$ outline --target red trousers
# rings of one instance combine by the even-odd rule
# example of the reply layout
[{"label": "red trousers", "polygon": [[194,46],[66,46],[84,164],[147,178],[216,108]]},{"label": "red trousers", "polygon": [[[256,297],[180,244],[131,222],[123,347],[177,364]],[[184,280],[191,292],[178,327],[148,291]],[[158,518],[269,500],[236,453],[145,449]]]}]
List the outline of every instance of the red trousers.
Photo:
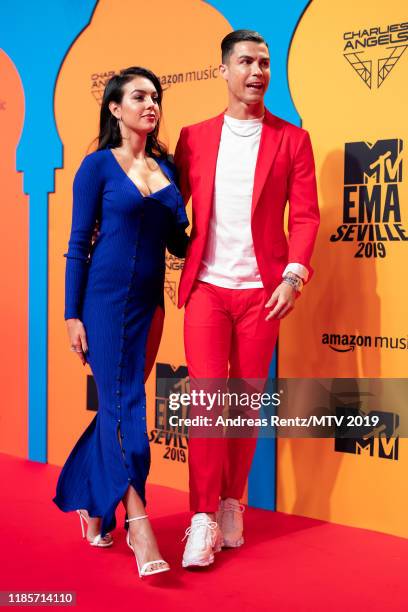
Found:
[{"label": "red trousers", "polygon": [[[266,379],[278,333],[279,324],[278,320],[264,321],[268,311],[264,305],[270,297],[263,288],[247,289],[227,289],[197,280],[186,305],[184,329],[185,350],[189,375],[192,379],[212,379],[243,378]],[[223,500],[228,497],[238,499],[242,498],[256,445],[256,438],[189,438],[189,465],[190,505],[192,512],[217,512],[220,496]]]}]

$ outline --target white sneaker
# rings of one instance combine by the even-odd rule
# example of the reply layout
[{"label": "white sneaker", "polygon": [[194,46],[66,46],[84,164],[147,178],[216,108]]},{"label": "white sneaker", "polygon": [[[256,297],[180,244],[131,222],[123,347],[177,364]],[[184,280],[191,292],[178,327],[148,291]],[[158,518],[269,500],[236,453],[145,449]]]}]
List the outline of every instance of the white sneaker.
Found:
[{"label": "white sneaker", "polygon": [[222,533],[224,547],[230,547],[234,548],[239,547],[244,543],[243,530],[243,514],[245,507],[240,504],[238,500],[232,498],[228,498],[224,500],[221,500],[219,510],[217,513],[217,521]]},{"label": "white sneaker", "polygon": [[217,523],[211,520],[206,513],[197,513],[192,517],[191,526],[187,528],[183,540],[188,537],[183,556],[182,565],[184,568],[192,566],[206,567],[214,562],[214,553],[220,551],[223,545],[222,535]]}]

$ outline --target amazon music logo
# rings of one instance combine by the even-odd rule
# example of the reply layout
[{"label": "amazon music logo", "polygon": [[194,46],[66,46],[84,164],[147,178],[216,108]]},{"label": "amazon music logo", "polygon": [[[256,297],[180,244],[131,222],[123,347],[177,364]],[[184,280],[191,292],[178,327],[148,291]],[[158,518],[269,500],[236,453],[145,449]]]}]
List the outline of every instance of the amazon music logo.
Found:
[{"label": "amazon music logo", "polygon": [[374,143],[360,141],[345,144],[342,223],[337,228],[336,232],[329,237],[332,243],[345,242],[355,242],[358,248],[353,257],[358,258],[386,258],[386,242],[402,242],[408,240],[407,231],[402,222],[399,191],[403,178],[403,140],[397,139],[379,140]]},{"label": "amazon music logo", "polygon": [[370,90],[381,86],[395,67],[405,52],[408,46],[408,22],[404,22],[380,27],[375,27],[345,32],[343,36],[343,56],[355,72]]},{"label": "amazon music logo", "polygon": [[[169,418],[175,413],[169,409],[169,398],[172,393],[189,393],[189,380],[187,367],[183,365],[176,367],[167,363],[156,363],[156,387],[155,410],[155,428],[149,432],[149,443],[162,445],[163,449],[163,459],[185,463],[187,460],[187,449],[188,431],[186,426],[178,426],[170,425]],[[177,415],[183,419],[187,417],[188,408],[183,405]]]},{"label": "amazon music logo", "polygon": [[195,69],[188,71],[176,73],[165,74],[158,77],[164,92],[173,85],[177,85],[185,83],[190,83],[198,81],[205,81],[218,78],[219,74],[219,70],[218,66],[213,66],[211,65],[204,68]]},{"label": "amazon music logo", "polygon": [[399,337],[383,336],[361,335],[352,334],[330,333],[324,332],[326,333],[322,333],[321,343],[336,352],[341,353],[353,352],[357,348],[391,349],[392,350],[408,350],[408,336]]},{"label": "amazon music logo", "polygon": [[[392,460],[397,461],[399,457],[399,438],[396,434],[399,424],[399,415],[395,413],[378,411],[363,412],[358,408],[350,406],[336,407],[336,417],[343,417],[342,423],[353,422],[352,428],[342,425],[336,427],[335,432],[335,452],[340,452]],[[375,427],[365,424],[370,421],[366,419],[368,415],[371,419],[374,416],[378,417],[378,423]]]}]

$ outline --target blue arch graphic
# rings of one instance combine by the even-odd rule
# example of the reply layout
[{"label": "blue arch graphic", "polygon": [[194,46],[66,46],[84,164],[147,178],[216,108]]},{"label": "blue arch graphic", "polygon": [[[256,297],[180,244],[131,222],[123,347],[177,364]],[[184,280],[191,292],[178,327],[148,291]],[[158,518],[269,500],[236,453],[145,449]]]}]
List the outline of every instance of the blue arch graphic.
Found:
[{"label": "blue arch graphic", "polygon": [[47,0],[27,1],[2,3],[0,29],[1,46],[14,63],[22,81],[25,95],[25,118],[23,131],[17,150],[17,170],[24,172],[24,191],[29,197],[29,310],[28,333],[29,338],[28,357],[28,455],[30,459],[42,462],[47,462],[47,371],[48,283],[48,194],[54,191],[54,170],[62,166],[62,145],[55,126],[53,104],[55,84],[63,59],[76,37],[89,22],[97,0],[60,0],[54,3]]}]

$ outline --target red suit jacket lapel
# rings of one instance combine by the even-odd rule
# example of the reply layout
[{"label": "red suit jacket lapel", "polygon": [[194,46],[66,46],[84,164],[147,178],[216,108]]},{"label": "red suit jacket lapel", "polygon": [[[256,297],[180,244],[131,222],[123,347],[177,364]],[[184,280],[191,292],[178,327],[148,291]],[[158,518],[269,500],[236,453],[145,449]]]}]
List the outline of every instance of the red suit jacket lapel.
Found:
[{"label": "red suit jacket lapel", "polygon": [[203,144],[203,149],[204,153],[202,157],[202,189],[200,195],[200,206],[204,207],[203,215],[206,225],[207,230],[212,207],[215,180],[216,166],[224,117],[224,112],[214,118],[213,124],[206,134],[206,140]]},{"label": "red suit jacket lapel", "polygon": [[265,114],[255,170],[251,216],[253,216],[257,206],[268,175],[274,162],[283,134],[282,124],[279,124],[275,117],[265,108]]}]

